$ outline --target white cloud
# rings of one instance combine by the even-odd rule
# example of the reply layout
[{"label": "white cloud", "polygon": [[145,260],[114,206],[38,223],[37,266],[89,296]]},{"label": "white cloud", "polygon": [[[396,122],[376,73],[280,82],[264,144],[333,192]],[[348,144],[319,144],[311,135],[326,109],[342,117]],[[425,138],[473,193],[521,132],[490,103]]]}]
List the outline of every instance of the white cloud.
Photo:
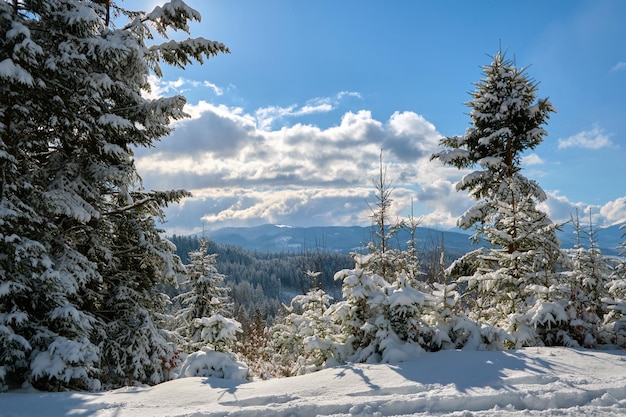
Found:
[{"label": "white cloud", "polygon": [[305,105],[292,115],[299,116],[311,114],[316,113],[323,113],[328,112],[333,110],[335,108],[331,104],[327,103],[321,103],[313,105]]},{"label": "white cloud", "polygon": [[548,214],[552,221],[559,223],[563,223],[568,222],[577,211],[584,212],[587,206],[586,204],[579,202],[572,202],[567,197],[560,194],[559,190],[555,190],[551,191],[546,191],[547,199],[543,202],[538,204],[537,208]]},{"label": "white cloud", "polygon": [[345,91],[337,93],[334,97],[319,97],[309,100],[302,107],[295,104],[286,107],[276,106],[271,106],[260,108],[255,111],[255,115],[258,121],[259,129],[269,131],[276,127],[276,124],[290,118],[295,118],[320,113],[328,113],[337,109],[344,98],[349,97],[361,97],[358,92],[348,92]]},{"label": "white cloud", "polygon": [[259,129],[264,130],[271,130],[275,122],[291,117],[297,117],[309,115],[317,113],[327,113],[334,110],[335,106],[332,104],[319,99],[301,107],[293,105],[287,107],[271,106],[258,109],[255,113],[255,117],[257,118]]},{"label": "white cloud", "polygon": [[223,89],[215,84],[208,81],[202,81],[192,80],[180,77],[175,80],[165,80],[153,74],[148,77],[148,81],[150,86],[150,92],[144,92],[144,96],[148,98],[153,99],[175,94],[182,94],[193,88],[196,89],[203,87],[210,89],[216,96],[223,96]]},{"label": "white cloud", "polygon": [[[460,176],[459,171],[430,161],[431,154],[437,150],[440,136],[433,125],[421,116],[411,112],[396,112],[385,123],[374,119],[370,111],[346,112],[337,125],[326,128],[298,123],[275,130],[259,128],[271,112],[279,116],[324,109],[325,101],[317,98],[304,105],[287,108],[262,109],[251,115],[238,107],[218,106],[202,101],[184,108],[192,118],[178,122],[175,131],[152,149],[136,150],[136,164],[147,189],[186,188],[195,195],[182,205],[168,209],[167,229],[186,230],[229,225],[243,225],[262,222],[302,225],[323,224],[369,224],[369,209],[365,201],[374,202],[372,181],[378,173],[379,155],[381,148],[389,179],[393,182],[394,215],[407,215],[412,199],[419,205],[418,213],[434,212],[428,216],[429,225],[438,219],[446,226],[455,226],[452,219],[468,204],[458,202],[467,198],[461,193],[456,193],[447,178]],[[449,183],[437,186],[443,189],[438,199],[431,198],[435,189],[429,188],[419,196],[417,191],[443,179]]]},{"label": "white cloud", "polygon": [[203,81],[201,82],[193,82],[192,85],[197,86],[201,85],[208,88],[212,89],[216,96],[222,96],[223,94],[223,90],[215,84],[208,81]]},{"label": "white cloud", "polygon": [[613,71],[622,71],[626,70],[626,62],[619,62],[610,70]]},{"label": "white cloud", "polygon": [[525,156],[521,158],[521,162],[522,164],[527,166],[540,165],[545,163],[543,159],[538,155],[536,153],[532,153],[530,154]]},{"label": "white cloud", "polygon": [[435,179],[423,184],[420,191],[417,195],[417,201],[428,209],[422,216],[422,225],[427,226],[450,228],[456,227],[458,218],[475,203],[466,192],[457,192],[455,182],[443,179]]},{"label": "white cloud", "polygon": [[622,224],[626,222],[626,196],[615,199],[607,203],[600,207],[599,212],[603,219],[603,225],[609,225]]},{"label": "white cloud", "polygon": [[361,99],[362,97],[360,93],[356,92],[346,91],[342,91],[337,94],[337,98],[340,99],[341,99],[344,97],[353,97]]},{"label": "white cloud", "polygon": [[590,149],[594,149],[594,150],[607,147],[614,146],[610,139],[610,135],[606,134],[603,129],[596,125],[590,130],[583,131],[576,134],[565,139],[558,139],[558,148],[563,149],[575,147]]},{"label": "white cloud", "polygon": [[588,221],[590,214],[592,223],[596,226],[609,226],[626,222],[626,196],[618,198],[603,205],[592,205],[582,202],[572,202],[557,190],[548,192],[548,198],[545,202],[538,205],[539,208],[547,213],[554,222],[561,223],[568,222],[577,212]]},{"label": "white cloud", "polygon": [[[422,218],[422,225],[447,228],[455,226],[458,218],[474,203],[465,192],[457,192],[455,185],[466,172],[429,159],[438,150],[440,135],[433,124],[414,112],[396,112],[385,121],[376,120],[369,111],[345,112],[338,124],[327,128],[298,123],[275,129],[261,129],[262,121],[272,112],[280,117],[325,104],[323,99],[315,99],[302,106],[294,106],[286,109],[260,110],[251,114],[241,108],[215,105],[203,101],[185,107],[191,118],[178,123],[175,131],[151,150],[138,149],[136,163],[147,189],[186,188],[195,195],[181,205],[168,208],[166,229],[173,233],[199,231],[204,227],[244,226],[265,223],[291,224],[300,226],[370,224],[368,203],[375,203],[372,181],[378,174],[380,149],[389,179],[393,184],[393,216],[407,216],[414,201],[415,215]],[[568,221],[573,212],[591,210],[596,224],[602,225],[626,218],[623,198],[599,207],[571,201],[554,190],[540,207],[556,222]],[[535,154],[530,154],[522,161],[528,166],[544,162]],[[599,128],[596,133],[585,133],[582,137],[599,137]]]},{"label": "white cloud", "polygon": [[296,106],[292,105],[287,107],[274,106],[270,106],[258,109],[255,113],[255,116],[259,123],[259,128],[263,130],[267,130],[271,129],[272,125],[276,119],[280,119],[288,116],[293,114],[295,110]]},{"label": "white cloud", "polygon": [[[203,216],[203,220],[210,224],[227,222],[246,223],[254,222],[310,225],[321,224],[352,224],[363,223],[358,219],[359,215],[367,220],[367,206],[363,202],[367,199],[372,198],[372,189],[364,187],[345,189],[293,187],[281,189],[279,193],[270,189],[253,190],[243,189],[235,190],[237,198],[233,200],[229,206],[217,211],[207,213]],[[341,200],[344,204],[336,204],[337,200]]]}]

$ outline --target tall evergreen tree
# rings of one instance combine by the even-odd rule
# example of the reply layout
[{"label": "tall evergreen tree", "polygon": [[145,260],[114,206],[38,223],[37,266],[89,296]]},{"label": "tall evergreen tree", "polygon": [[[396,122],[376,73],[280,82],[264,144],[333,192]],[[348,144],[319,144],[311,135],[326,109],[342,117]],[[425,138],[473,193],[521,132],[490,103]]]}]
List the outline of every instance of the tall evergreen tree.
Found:
[{"label": "tall evergreen tree", "polygon": [[[464,135],[444,138],[440,144],[447,148],[432,156],[445,164],[465,169],[478,165],[480,169],[465,175],[457,185],[457,190],[466,190],[479,202],[459,219],[459,226],[466,229],[473,227],[476,231],[475,237],[483,237],[491,246],[484,252],[472,252],[469,256],[474,257],[476,268],[468,279],[471,290],[476,290],[476,313],[492,324],[502,326],[515,334],[518,344],[537,343],[535,329],[545,327],[549,329],[554,321],[563,321],[563,306],[551,302],[562,298],[555,285],[557,263],[563,260],[556,232],[556,226],[546,214],[537,209],[536,204],[546,199],[546,194],[536,182],[522,175],[520,164],[523,153],[539,145],[547,133],[543,128],[554,108],[548,99],[536,99],[537,84],[527,77],[524,69],[518,69],[513,61],[507,60],[502,52],[497,52],[491,64],[483,68],[484,78],[478,83],[469,103],[471,124]],[[525,314],[528,308],[538,307],[538,313],[531,317]]]},{"label": "tall evergreen tree", "polygon": [[109,237],[112,254],[111,262],[103,268],[103,279],[100,288],[101,302],[97,312],[104,325],[100,342],[102,350],[101,376],[108,386],[128,385],[138,381],[157,383],[167,379],[167,369],[163,368],[164,359],[171,356],[173,348],[168,341],[164,332],[163,313],[169,303],[168,297],[160,290],[160,283],[174,284],[176,276],[183,273],[183,268],[178,258],[172,255],[172,244],[161,237],[153,216],[161,214],[159,199],[168,199],[171,193],[152,192],[149,196],[155,200],[142,204],[142,210],[106,214],[112,216],[113,228]]},{"label": "tall evergreen tree", "polygon": [[[187,195],[185,191],[143,192],[133,161],[133,147],[148,146],[171,131],[169,121],[183,117],[184,96],[148,100],[141,94],[149,89],[148,75],[161,76],[161,63],[183,67],[192,61],[229,51],[224,45],[203,39],[155,42],[156,37],[167,38],[169,31],[188,31],[188,20],[199,20],[199,14],[181,1],[173,1],[148,13],[127,11],[113,2],[87,2],[76,0],[44,0],[31,2],[0,2],[0,228],[2,251],[0,267],[0,384],[28,382],[42,388],[59,389],[65,387],[98,388],[100,377],[106,385],[120,383],[113,375],[130,375],[130,381],[158,382],[158,372],[145,370],[157,366],[162,343],[152,336],[140,343],[152,363],[143,365],[145,371],[125,368],[145,359],[132,357],[117,363],[119,349],[128,349],[137,342],[124,326],[132,325],[131,316],[145,317],[141,326],[154,326],[154,314],[141,315],[157,306],[155,295],[156,284],[171,275],[176,263],[171,246],[160,237],[153,216],[162,216],[162,207]],[[109,305],[114,298],[137,310],[125,310]],[[119,16],[115,26],[111,26],[110,15]]]}]

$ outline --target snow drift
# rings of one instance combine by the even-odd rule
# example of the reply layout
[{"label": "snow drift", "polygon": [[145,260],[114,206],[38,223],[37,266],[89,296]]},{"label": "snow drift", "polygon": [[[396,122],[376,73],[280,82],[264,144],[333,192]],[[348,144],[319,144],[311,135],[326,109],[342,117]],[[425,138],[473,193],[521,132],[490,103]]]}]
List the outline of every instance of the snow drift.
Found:
[{"label": "snow drift", "polygon": [[319,372],[296,377],[248,382],[202,377],[182,378],[152,387],[129,387],[101,393],[49,393],[16,391],[0,394],[0,417],[60,416],[103,417],[193,416],[198,417],[227,416],[252,417],[275,416],[305,417],[312,416],[447,416],[466,417],[504,415],[509,416],[617,416],[626,414],[626,352],[622,350],[605,351],[559,348],[527,348],[508,351],[451,350],[424,354],[410,361],[397,364],[361,364],[328,368]]}]

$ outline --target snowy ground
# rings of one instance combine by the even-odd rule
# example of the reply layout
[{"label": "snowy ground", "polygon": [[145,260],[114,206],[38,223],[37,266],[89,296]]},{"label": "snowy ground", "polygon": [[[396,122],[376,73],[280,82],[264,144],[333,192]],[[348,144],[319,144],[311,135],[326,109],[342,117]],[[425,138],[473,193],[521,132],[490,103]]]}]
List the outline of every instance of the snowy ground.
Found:
[{"label": "snowy ground", "polygon": [[576,350],[560,348],[530,348],[521,350],[500,352],[448,351],[425,354],[412,361],[393,365],[359,365],[335,367],[304,376],[264,381],[242,382],[210,378],[185,378],[146,388],[126,388],[100,393],[47,393],[15,391],[0,394],[0,417],[68,416],[126,417],[169,416],[248,416],[252,417],[271,416],[299,417],[318,416],[454,416],[461,417],[502,415],[511,416],[611,416],[626,415],[626,350],[603,351]]}]

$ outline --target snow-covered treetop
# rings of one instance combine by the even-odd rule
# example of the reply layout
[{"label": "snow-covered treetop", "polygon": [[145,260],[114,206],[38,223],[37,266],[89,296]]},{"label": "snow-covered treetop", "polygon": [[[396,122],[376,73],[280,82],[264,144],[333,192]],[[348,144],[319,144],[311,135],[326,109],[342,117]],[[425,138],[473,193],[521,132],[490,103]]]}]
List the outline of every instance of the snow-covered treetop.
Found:
[{"label": "snow-covered treetop", "polygon": [[483,67],[484,77],[476,84],[476,89],[472,94],[472,100],[466,103],[470,109],[471,124],[463,136],[455,136],[444,138],[439,143],[446,148],[433,155],[431,159],[439,159],[442,163],[462,169],[480,166],[480,170],[466,174],[457,185],[457,190],[468,190],[476,200],[498,194],[503,183],[514,181],[521,185],[522,191],[533,195],[540,201],[545,194],[536,182],[527,179],[519,173],[521,157],[526,150],[533,149],[541,143],[547,133],[543,128],[554,108],[548,99],[536,99],[537,84],[526,76],[524,68],[517,68],[513,61],[505,59],[504,55],[500,50],[494,57],[492,63]]},{"label": "snow-covered treetop", "polygon": [[[126,16],[132,20],[122,29],[132,31],[142,41],[155,39],[155,34],[150,30],[151,26],[161,38],[168,39],[168,31],[182,31],[189,34],[189,21],[201,21],[200,14],[181,0],[173,0],[163,5],[155,7],[150,13],[128,11],[114,4],[111,6],[120,14]],[[157,76],[162,77],[162,72],[160,66],[160,62],[183,68],[193,60],[203,63],[205,59],[221,53],[230,53],[229,49],[223,43],[200,38],[189,38],[185,40],[171,40],[160,43],[155,43],[148,47],[146,59]]]},{"label": "snow-covered treetop", "polygon": [[[500,50],[495,56],[491,64],[483,67],[484,78],[476,84],[476,89],[472,94],[472,100],[466,103],[470,109],[471,125],[463,136],[455,136],[442,139],[441,144],[447,148],[433,155],[433,159],[438,159],[445,164],[463,168],[469,168],[478,164],[485,170],[499,177],[504,176],[510,177],[519,171],[520,159],[524,150],[533,149],[542,142],[547,133],[542,127],[547,121],[551,112],[556,111],[548,99],[536,99],[537,84],[526,76],[524,68],[517,68],[513,61],[505,59],[504,55]],[[486,179],[475,177],[466,179],[458,185],[460,189],[473,189],[476,197],[484,197],[487,190],[483,188],[476,189],[477,182],[468,179],[482,181]]]}]

